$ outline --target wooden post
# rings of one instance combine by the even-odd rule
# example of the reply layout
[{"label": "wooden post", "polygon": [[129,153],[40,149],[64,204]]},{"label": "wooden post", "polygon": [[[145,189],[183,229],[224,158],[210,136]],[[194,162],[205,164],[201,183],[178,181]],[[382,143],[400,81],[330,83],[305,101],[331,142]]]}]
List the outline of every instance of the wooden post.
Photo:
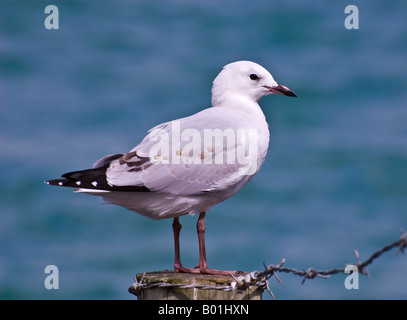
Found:
[{"label": "wooden post", "polygon": [[129,292],[137,296],[139,300],[262,300],[263,288],[256,286],[252,286],[241,291],[239,290],[230,290],[231,283],[235,281],[232,276],[177,273],[173,271],[163,271],[144,273],[138,273],[135,279],[137,281],[129,288]]}]

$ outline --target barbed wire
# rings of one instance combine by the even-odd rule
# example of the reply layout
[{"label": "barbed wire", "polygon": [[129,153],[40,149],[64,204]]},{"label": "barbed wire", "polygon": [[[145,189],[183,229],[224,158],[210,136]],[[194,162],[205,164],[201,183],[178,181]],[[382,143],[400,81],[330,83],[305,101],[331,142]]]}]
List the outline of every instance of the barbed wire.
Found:
[{"label": "barbed wire", "polygon": [[[277,272],[290,273],[302,277],[301,283],[304,284],[306,280],[318,277],[323,278],[328,278],[332,275],[340,273],[345,273],[345,268],[336,268],[329,270],[317,270],[313,268],[309,268],[306,270],[299,270],[292,268],[282,267],[285,262],[285,258],[277,265],[267,265],[263,263],[265,270],[251,276],[252,280],[243,282],[240,286],[244,287],[252,285],[258,285],[266,289],[273,298],[274,296],[270,289],[268,279],[274,276],[279,283],[283,282],[277,277]],[[375,252],[365,261],[360,261],[360,257],[358,251],[354,249],[354,253],[357,261],[355,265],[360,273],[365,275],[370,276],[367,266],[384,253],[392,249],[397,247],[396,256],[400,253],[404,254],[404,249],[407,248],[407,232],[402,231],[401,235],[397,240]],[[239,279],[235,277],[235,281],[239,281]]]},{"label": "barbed wire", "polygon": [[[255,271],[237,276],[231,275],[234,280],[228,285],[217,286],[211,285],[185,284],[162,282],[146,283],[144,280],[145,272],[139,282],[135,277],[135,283],[129,288],[129,292],[137,295],[141,294],[141,290],[158,287],[163,288],[178,288],[191,289],[212,290],[233,291],[232,298],[234,298],[236,292],[242,292],[254,286],[259,287],[268,291],[274,299],[274,295],[270,289],[269,280],[273,276],[279,283],[283,282],[278,278],[277,273],[290,273],[302,277],[301,283],[304,284],[306,280],[318,277],[323,278],[328,278],[332,275],[340,273],[345,273],[345,268],[336,268],[329,270],[317,270],[314,268],[299,270],[293,268],[283,267],[286,262],[284,258],[278,265],[266,265],[265,261],[263,264],[265,270],[261,272]],[[404,251],[407,247],[407,232],[402,231],[401,236],[395,241],[375,252],[365,261],[360,261],[360,257],[358,251],[354,250],[357,263],[352,265],[356,266],[359,272],[365,275],[370,276],[367,266],[371,264],[375,259],[379,258],[382,254],[397,247],[396,256],[400,253],[404,254]]]}]

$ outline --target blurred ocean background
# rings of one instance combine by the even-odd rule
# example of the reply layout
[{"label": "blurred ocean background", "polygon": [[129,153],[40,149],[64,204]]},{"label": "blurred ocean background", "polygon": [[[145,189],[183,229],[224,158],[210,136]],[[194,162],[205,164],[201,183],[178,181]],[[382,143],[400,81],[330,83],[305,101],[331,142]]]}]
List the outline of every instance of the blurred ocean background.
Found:
[{"label": "blurred ocean background", "polygon": [[[162,122],[190,115],[209,106],[212,81],[226,63],[244,59],[258,62],[270,71],[277,81],[293,89],[298,95],[297,99],[274,95],[260,101],[270,125],[272,140],[266,162],[257,176],[234,197],[214,207],[207,215],[207,240],[208,262],[212,268],[262,271],[262,263],[277,264],[285,257],[287,267],[329,269],[356,262],[352,250],[358,249],[362,260],[399,237],[402,228],[407,229],[407,3],[403,0],[337,1],[280,1],[252,0],[218,1],[160,0],[154,1],[0,0],[0,299],[136,299],[126,291],[137,273],[173,268],[172,220],[153,221],[119,207],[102,204],[101,198],[71,193],[70,189],[47,186],[42,182],[69,171],[88,168],[103,155],[128,151],[139,142],[150,128]],[[282,284],[272,279],[270,285],[277,299],[407,299],[407,257],[392,250],[369,266],[371,278],[360,275],[359,290],[345,290],[344,275],[306,281],[302,286],[300,277],[280,273]],[[198,259],[195,225],[197,217],[182,217],[181,249],[184,266],[196,266]],[[49,3],[59,7],[59,31],[44,28],[45,8]],[[346,30],[344,8],[350,4],[358,5],[360,30]],[[56,265],[59,269],[59,290],[47,290],[44,286],[46,265]]]}]

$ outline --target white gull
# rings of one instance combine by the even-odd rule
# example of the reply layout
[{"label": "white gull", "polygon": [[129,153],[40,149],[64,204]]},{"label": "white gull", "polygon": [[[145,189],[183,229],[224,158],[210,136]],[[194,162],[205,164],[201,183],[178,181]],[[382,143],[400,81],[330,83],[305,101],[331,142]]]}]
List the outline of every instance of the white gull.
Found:
[{"label": "white gull", "polygon": [[[269,72],[258,64],[248,61],[238,61],[225,66],[213,82],[212,93],[212,108],[205,109],[191,116],[161,124],[151,129],[146,137],[128,153],[109,155],[97,161],[92,169],[70,172],[62,175],[63,179],[50,180],[45,182],[52,185],[79,188],[74,191],[101,196],[109,203],[119,205],[153,219],[173,218],[173,225],[175,252],[174,271],[181,272],[215,274],[227,274],[236,272],[211,269],[207,266],[204,236],[206,212],[213,206],[231,197],[247,183],[260,168],[266,156],[269,143],[268,123],[257,101],[264,96],[275,93],[296,97],[295,93],[286,87],[277,83]],[[197,228],[199,244],[199,265],[194,268],[182,267],[180,256],[179,237],[181,227],[179,217],[183,215],[199,213]]]}]

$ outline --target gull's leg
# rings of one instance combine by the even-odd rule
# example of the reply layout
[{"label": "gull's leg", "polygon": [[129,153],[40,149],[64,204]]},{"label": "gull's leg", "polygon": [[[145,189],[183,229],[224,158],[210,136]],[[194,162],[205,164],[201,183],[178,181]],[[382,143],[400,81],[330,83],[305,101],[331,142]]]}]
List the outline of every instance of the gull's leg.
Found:
[{"label": "gull's leg", "polygon": [[197,269],[186,268],[182,266],[180,255],[180,248],[179,241],[180,233],[182,226],[179,221],[179,217],[177,217],[173,219],[173,225],[172,223],[174,238],[174,246],[175,252],[174,267],[174,271],[178,272],[187,273],[199,273],[199,270]]},{"label": "gull's leg", "polygon": [[181,260],[180,258],[180,254],[179,237],[182,226],[179,221],[179,218],[177,217],[173,219],[173,225],[172,223],[174,238],[175,257],[174,262],[174,269],[176,272],[178,268],[182,268]]},{"label": "gull's leg", "polygon": [[205,220],[206,212],[201,212],[199,217],[197,223],[196,227],[198,236],[199,252],[199,263],[197,267],[201,270],[209,269],[208,268],[206,257],[205,238],[205,229],[206,231]]},{"label": "gull's leg", "polygon": [[205,220],[206,212],[201,212],[197,223],[197,229],[199,248],[199,263],[197,267],[199,269],[199,273],[205,274],[222,275],[228,275],[232,274],[235,275],[239,273],[238,271],[228,271],[212,269],[208,268],[207,260],[206,259],[205,238],[204,236],[206,227],[205,226]]}]

